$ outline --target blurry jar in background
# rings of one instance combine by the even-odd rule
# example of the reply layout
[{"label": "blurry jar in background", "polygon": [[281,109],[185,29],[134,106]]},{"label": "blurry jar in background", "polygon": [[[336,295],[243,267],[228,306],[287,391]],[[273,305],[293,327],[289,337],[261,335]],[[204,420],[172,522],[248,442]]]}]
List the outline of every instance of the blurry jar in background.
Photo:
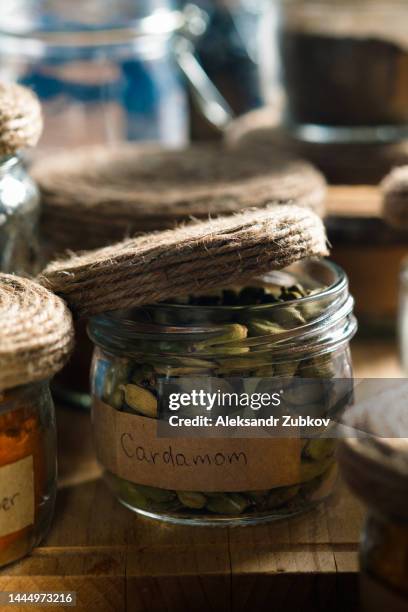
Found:
[{"label": "blurry jar in background", "polygon": [[[260,86],[258,48],[258,33],[261,15],[260,4],[257,0],[196,0],[196,4],[202,9],[207,17],[207,27],[201,36],[197,38],[195,45],[197,58],[207,74],[227,101],[235,115],[239,115],[261,106],[263,102],[263,97]],[[210,138],[215,135],[215,131],[204,119],[193,104],[191,123],[191,133],[193,140]]]},{"label": "blurry jar in background", "polygon": [[26,274],[38,272],[39,264],[38,260],[39,256],[38,228],[40,211],[38,190],[34,182],[29,176],[21,160],[16,156],[0,157],[0,271],[8,273]]},{"label": "blurry jar in background", "polygon": [[42,119],[41,108],[37,98],[31,91],[18,85],[0,83],[0,254],[0,272],[28,275],[37,273],[40,269],[39,228],[40,207],[38,190],[34,180],[30,177],[20,156],[21,152],[36,144],[42,132]]},{"label": "blurry jar in background", "polygon": [[41,144],[43,148],[49,148],[130,140],[152,140],[171,146],[183,145],[187,138],[188,122],[184,88],[173,52],[173,37],[180,25],[180,13],[173,11],[169,0],[156,0],[139,3],[128,0],[86,0],[78,2],[63,0],[3,0],[0,21],[0,78],[21,82],[33,88],[43,103],[45,119],[45,133]]},{"label": "blurry jar in background", "polygon": [[406,26],[408,12],[406,3],[401,0],[362,0],[356,3],[349,0],[279,0],[280,11],[278,29],[282,79],[286,102],[286,123],[301,139],[317,142],[393,142],[408,136],[408,36]]},{"label": "blurry jar in background", "polygon": [[368,511],[360,546],[360,572],[361,612],[405,612],[408,608],[408,512],[407,501],[408,479],[408,447],[406,409],[407,380],[394,380],[388,391],[384,385],[374,397],[369,397],[346,416],[347,425],[357,428],[354,436],[343,440],[339,450],[340,466],[346,481],[354,492],[366,505]]}]

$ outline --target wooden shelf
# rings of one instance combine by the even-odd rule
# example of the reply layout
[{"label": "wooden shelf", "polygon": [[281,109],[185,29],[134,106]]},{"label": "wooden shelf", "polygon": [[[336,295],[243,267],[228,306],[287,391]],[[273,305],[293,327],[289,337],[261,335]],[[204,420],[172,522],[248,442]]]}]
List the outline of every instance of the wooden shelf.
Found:
[{"label": "wooden shelf", "polygon": [[[190,611],[238,612],[271,610],[327,612],[357,609],[357,552],[364,511],[342,484],[333,498],[320,508],[301,517],[261,526],[241,528],[196,528],[166,525],[136,516],[115,502],[100,478],[92,447],[89,415],[59,409],[60,487],[54,523],[48,538],[30,557],[0,572],[0,591],[76,591],[78,599],[76,610],[98,612],[130,610],[135,612]],[[356,377],[376,376],[391,377],[400,375],[395,348],[391,342],[358,342],[353,347]]]}]

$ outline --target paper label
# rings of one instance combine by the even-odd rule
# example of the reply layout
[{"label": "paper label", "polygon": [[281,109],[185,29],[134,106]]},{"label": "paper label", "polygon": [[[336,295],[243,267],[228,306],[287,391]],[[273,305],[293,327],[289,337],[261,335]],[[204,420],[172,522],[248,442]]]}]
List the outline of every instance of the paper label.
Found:
[{"label": "paper label", "polygon": [[18,531],[34,523],[34,482],[33,459],[32,455],[18,461],[0,468],[0,538]]},{"label": "paper label", "polygon": [[367,574],[368,573],[363,572],[360,579],[361,589],[361,609],[365,612],[407,612],[408,608],[408,597],[404,597],[389,588]]},{"label": "paper label", "polygon": [[157,420],[118,411],[96,399],[93,410],[94,431],[97,455],[102,466],[116,475],[134,483],[170,489],[196,491],[228,492],[266,489],[299,483],[301,446],[301,440],[297,438],[167,438],[157,437]]}]

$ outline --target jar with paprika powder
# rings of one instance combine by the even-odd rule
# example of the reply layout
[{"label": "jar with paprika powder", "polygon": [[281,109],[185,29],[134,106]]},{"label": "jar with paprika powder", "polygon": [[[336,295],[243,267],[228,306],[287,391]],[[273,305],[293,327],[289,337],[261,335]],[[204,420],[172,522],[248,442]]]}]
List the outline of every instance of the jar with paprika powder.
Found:
[{"label": "jar with paprika powder", "polygon": [[56,437],[54,409],[49,387],[49,378],[62,367],[70,352],[72,343],[72,321],[63,301],[32,281],[11,275],[1,274],[0,279],[0,566],[10,563],[29,553],[42,539],[47,532],[52,518],[56,489]]}]

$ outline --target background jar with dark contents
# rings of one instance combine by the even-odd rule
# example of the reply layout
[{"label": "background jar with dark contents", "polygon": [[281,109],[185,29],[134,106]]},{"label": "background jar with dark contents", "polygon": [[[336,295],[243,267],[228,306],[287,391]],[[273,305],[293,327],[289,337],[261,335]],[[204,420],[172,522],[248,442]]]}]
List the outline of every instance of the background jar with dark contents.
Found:
[{"label": "background jar with dark contents", "polygon": [[[318,142],[374,142],[397,141],[407,136],[408,116],[408,95],[406,85],[408,74],[408,39],[405,26],[408,13],[406,3],[400,0],[383,1],[373,0],[364,0],[360,2],[317,0],[281,0],[278,33],[283,88],[287,104],[286,120],[289,127],[302,139]],[[274,43],[269,40],[269,50]]]},{"label": "background jar with dark contents", "polygon": [[[298,513],[320,502],[331,492],[335,479],[335,441],[326,429],[309,438],[306,432],[295,440],[261,440],[262,445],[270,450],[278,443],[281,450],[277,463],[266,468],[264,486],[241,488],[218,482],[215,489],[210,476],[194,478],[194,488],[188,490],[173,476],[168,486],[140,472],[136,463],[124,478],[111,460],[115,442],[111,437],[112,427],[107,422],[119,414],[138,422],[153,447],[159,441],[152,423],[158,416],[158,394],[161,381],[181,377],[213,377],[227,384],[234,377],[244,381],[251,378],[284,377],[296,405],[296,380],[316,380],[308,389],[310,395],[305,402],[305,388],[301,391],[303,407],[315,416],[328,416],[327,397],[338,391],[334,380],[343,379],[342,396],[338,404],[342,409],[347,404],[352,386],[352,369],[348,342],[355,332],[356,323],[352,313],[353,301],[348,292],[347,280],[342,270],[330,262],[310,260],[240,287],[233,287],[203,296],[190,296],[171,303],[146,306],[129,311],[96,316],[90,320],[89,333],[96,346],[92,373],[94,399],[93,416],[98,456],[104,468],[107,482],[120,501],[133,510],[149,516],[175,522],[198,524],[243,524],[274,519]],[[254,450],[260,440],[246,440]],[[289,474],[283,483],[280,479],[284,472]],[[196,443],[193,438],[190,442],[192,450]]]}]

